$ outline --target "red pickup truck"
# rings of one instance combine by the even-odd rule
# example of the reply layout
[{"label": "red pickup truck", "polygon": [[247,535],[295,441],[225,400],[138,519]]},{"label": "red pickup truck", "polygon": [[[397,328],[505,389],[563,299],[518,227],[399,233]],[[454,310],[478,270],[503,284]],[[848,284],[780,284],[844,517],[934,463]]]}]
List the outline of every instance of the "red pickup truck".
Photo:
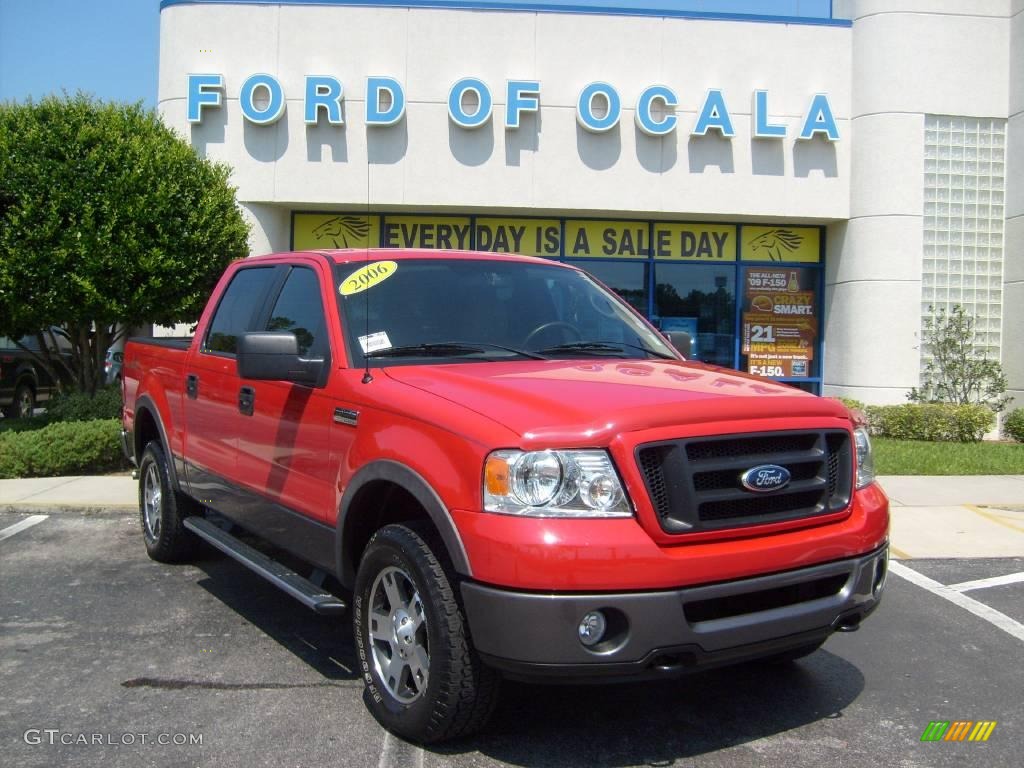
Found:
[{"label": "red pickup truck", "polygon": [[634,680],[760,658],[793,659],[815,651],[833,631],[852,631],[878,605],[888,569],[888,501],[875,482],[869,437],[842,404],[763,379],[686,361],[632,308],[580,269],[535,258],[464,252],[370,250],[278,254],[237,261],[225,271],[191,339],[129,340],[124,357],[124,445],[139,468],[141,524],[149,556],[164,562],[187,560],[202,538],[322,614],[351,612],[358,659],[373,714],[387,729],[425,743],[471,732],[486,723],[503,677],[541,681]]}]

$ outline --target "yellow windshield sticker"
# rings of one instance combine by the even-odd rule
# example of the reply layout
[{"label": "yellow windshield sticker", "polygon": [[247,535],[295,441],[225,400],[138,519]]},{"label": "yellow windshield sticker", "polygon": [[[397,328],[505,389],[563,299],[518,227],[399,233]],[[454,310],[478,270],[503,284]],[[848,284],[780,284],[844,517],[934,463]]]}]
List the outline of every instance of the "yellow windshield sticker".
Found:
[{"label": "yellow windshield sticker", "polygon": [[380,261],[362,267],[351,274],[343,281],[339,289],[341,295],[346,296],[357,294],[381,283],[397,271],[398,265],[395,261]]}]

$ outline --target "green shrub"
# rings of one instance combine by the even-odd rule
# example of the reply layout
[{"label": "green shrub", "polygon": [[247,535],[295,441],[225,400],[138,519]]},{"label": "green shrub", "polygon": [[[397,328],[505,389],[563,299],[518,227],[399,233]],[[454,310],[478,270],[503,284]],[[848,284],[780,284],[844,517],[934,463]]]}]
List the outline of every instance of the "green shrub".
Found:
[{"label": "green shrub", "polygon": [[112,386],[97,390],[95,397],[81,392],[73,392],[57,396],[47,404],[46,417],[49,422],[61,422],[84,421],[99,419],[120,419],[121,404],[121,387]]},{"label": "green shrub", "polygon": [[907,404],[884,406],[867,406],[866,413],[871,434],[894,439],[963,442],[975,442],[981,440],[994,424],[995,414],[987,406],[975,404],[962,405],[940,404]]},{"label": "green shrub", "polygon": [[1004,435],[1018,442],[1024,443],[1024,408],[1018,408],[1008,414],[1004,419],[1003,428]]},{"label": "green shrub", "polygon": [[921,375],[921,386],[912,388],[906,396],[911,402],[920,403],[985,404],[995,413],[1003,411],[1012,398],[1006,395],[1007,380],[998,361],[988,359],[989,351],[979,338],[976,327],[976,319],[967,313],[961,305],[955,304],[950,308],[929,306],[922,331],[922,359],[924,366]]},{"label": "green shrub", "polygon": [[834,399],[836,399],[843,403],[849,410],[853,411],[858,410],[862,412],[865,412],[866,407],[864,403],[858,400],[851,398],[839,397]]},{"label": "green shrub", "polygon": [[0,433],[0,479],[20,477],[41,477],[103,473],[125,468],[126,464],[119,443],[120,422],[115,419],[78,422],[63,422],[53,423],[35,431],[17,432],[9,431]]}]

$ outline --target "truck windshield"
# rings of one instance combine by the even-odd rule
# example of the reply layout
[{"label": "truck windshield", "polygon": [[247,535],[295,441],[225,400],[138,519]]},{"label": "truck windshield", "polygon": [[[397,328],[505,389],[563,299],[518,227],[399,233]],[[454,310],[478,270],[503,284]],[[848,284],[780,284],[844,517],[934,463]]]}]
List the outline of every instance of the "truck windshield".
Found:
[{"label": "truck windshield", "polygon": [[406,259],[394,261],[379,258],[366,264],[352,263],[337,266],[337,291],[353,364],[392,365],[430,362],[473,362],[522,359],[649,358],[680,359],[657,332],[636,316],[624,302],[578,270],[550,264],[493,260],[439,259]]}]

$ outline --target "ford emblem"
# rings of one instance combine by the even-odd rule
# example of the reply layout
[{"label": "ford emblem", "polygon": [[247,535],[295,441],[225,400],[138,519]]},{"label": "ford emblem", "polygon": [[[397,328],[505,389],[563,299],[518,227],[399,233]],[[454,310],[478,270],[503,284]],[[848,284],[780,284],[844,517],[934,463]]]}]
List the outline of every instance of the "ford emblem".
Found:
[{"label": "ford emblem", "polygon": [[770,464],[753,467],[744,472],[740,478],[743,487],[750,491],[760,493],[776,491],[786,487],[790,483],[791,475],[787,469],[781,466]]}]

